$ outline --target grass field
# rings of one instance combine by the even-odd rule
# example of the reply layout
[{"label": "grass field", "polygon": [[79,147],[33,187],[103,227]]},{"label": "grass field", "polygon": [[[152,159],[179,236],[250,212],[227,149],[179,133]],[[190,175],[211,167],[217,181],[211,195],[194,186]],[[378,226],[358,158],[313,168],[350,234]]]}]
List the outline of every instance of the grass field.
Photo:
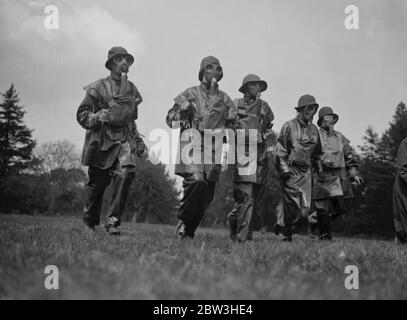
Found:
[{"label": "grass field", "polygon": [[[393,242],[363,239],[337,238],[331,243],[322,243],[304,236],[296,236],[292,244],[280,242],[278,237],[271,234],[263,235],[256,232],[254,242],[242,244],[229,243],[226,230],[200,229],[194,241],[180,241],[173,236],[173,227],[141,224],[123,225],[121,237],[108,237],[100,227],[95,234],[87,232],[79,218],[0,215],[0,299],[7,299],[407,299],[407,247],[396,246]],[[60,269],[60,290],[46,290],[44,286],[45,277],[44,270],[47,265],[55,265]],[[344,272],[346,265],[356,265],[359,270],[359,290],[346,290],[344,284],[346,276]]]}]

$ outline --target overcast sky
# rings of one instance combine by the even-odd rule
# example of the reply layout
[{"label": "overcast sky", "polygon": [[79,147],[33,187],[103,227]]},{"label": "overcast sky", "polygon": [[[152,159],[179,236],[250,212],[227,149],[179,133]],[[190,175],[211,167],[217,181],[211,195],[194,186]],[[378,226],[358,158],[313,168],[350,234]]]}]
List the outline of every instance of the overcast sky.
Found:
[{"label": "overcast sky", "polygon": [[[337,127],[356,145],[360,144],[366,127],[370,124],[380,132],[386,129],[397,104],[407,100],[407,0],[333,0],[210,0],[202,1],[180,0],[134,0],[96,1],[56,0],[50,1],[0,0],[0,91],[4,91],[14,82],[27,111],[26,124],[35,130],[33,135],[39,143],[65,138],[82,147],[85,132],[77,123],[75,117],[77,108],[84,96],[83,86],[108,75],[104,65],[109,47],[118,45],[126,47],[137,59],[128,76],[138,87],[145,101],[140,107],[138,124],[140,131],[147,136],[153,128],[166,128],[165,117],[174,97],[188,87],[198,84],[198,70],[201,59],[208,55],[215,55],[220,59],[225,75],[220,87],[233,98],[239,97],[238,89],[244,75],[255,72],[268,82],[269,88],[262,97],[270,104],[275,116],[275,129],[279,130],[282,124],[295,116],[294,108],[300,95],[307,93],[314,95],[321,106],[329,105],[341,116]],[[49,3],[59,7],[60,30],[47,30],[44,25],[45,17],[44,9]],[[345,28],[345,7],[350,4],[358,6],[360,15],[360,29],[350,31]]]}]

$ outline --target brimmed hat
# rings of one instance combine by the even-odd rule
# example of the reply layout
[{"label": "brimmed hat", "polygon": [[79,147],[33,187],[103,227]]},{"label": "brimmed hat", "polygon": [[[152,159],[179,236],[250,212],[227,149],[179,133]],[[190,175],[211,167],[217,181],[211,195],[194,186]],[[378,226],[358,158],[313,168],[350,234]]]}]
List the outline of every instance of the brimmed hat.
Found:
[{"label": "brimmed hat", "polygon": [[261,92],[265,91],[266,90],[268,86],[266,81],[263,80],[262,81],[260,77],[254,74],[250,74],[246,76],[245,76],[243,80],[242,85],[239,89],[240,92],[244,94],[247,92],[247,87],[249,83],[259,83],[262,87]]},{"label": "brimmed hat", "polygon": [[339,117],[336,113],[333,112],[332,108],[328,107],[324,107],[320,109],[318,116],[318,123],[317,121],[318,126],[320,126],[322,121],[322,118],[327,115],[333,115],[336,119],[334,120],[334,124],[338,123]]},{"label": "brimmed hat", "polygon": [[[211,64],[217,64],[221,67],[219,59],[213,56],[209,56],[207,57],[206,57],[201,61],[199,73],[199,80],[202,81],[203,77],[203,73],[206,67]],[[221,73],[220,78],[217,80],[220,81],[223,77],[223,73]]]},{"label": "brimmed hat", "polygon": [[130,64],[131,66],[134,62],[134,57],[130,54],[129,54],[125,48],[121,47],[114,47],[110,49],[108,53],[108,58],[105,64],[105,67],[109,70],[111,70],[111,64],[115,56],[123,55],[131,58],[132,62]]},{"label": "brimmed hat", "polygon": [[302,96],[301,96],[298,102],[297,108],[296,106],[295,109],[297,109],[297,110],[304,107],[313,105],[317,106],[318,109],[319,107],[319,106],[316,101],[315,97],[311,95],[304,95]]}]

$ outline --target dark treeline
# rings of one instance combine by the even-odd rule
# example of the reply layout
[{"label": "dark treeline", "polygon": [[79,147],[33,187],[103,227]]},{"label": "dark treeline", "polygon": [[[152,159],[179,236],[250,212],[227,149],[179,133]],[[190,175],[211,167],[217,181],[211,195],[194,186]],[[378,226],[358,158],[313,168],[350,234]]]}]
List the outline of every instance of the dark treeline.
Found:
[{"label": "dark treeline", "polygon": [[[32,137],[32,131],[24,123],[24,109],[19,104],[19,97],[13,85],[2,96],[0,107],[0,213],[64,215],[80,215],[84,201],[84,189],[86,181],[86,173],[80,163],[76,146],[68,141],[56,141],[43,144],[37,147]],[[407,134],[407,109],[404,103],[400,101],[387,130],[382,134],[377,133],[370,125],[367,129],[361,146],[354,146],[359,159],[359,169],[365,181],[363,185],[355,189],[356,199],[348,202],[347,215],[341,218],[340,223],[335,223],[336,232],[352,235],[373,235],[383,237],[392,236],[394,232],[392,213],[392,192],[396,169],[395,165],[398,147]],[[129,194],[123,221],[134,222],[165,223],[175,224],[176,220],[176,210],[179,203],[179,193],[176,189],[174,180],[168,174],[164,165],[155,165],[140,159],[137,172]],[[216,188],[215,199],[211,205],[203,221],[203,227],[222,227],[226,225],[226,216],[233,206],[233,187],[232,178],[233,168],[222,172],[221,179]],[[272,155],[269,161],[269,182],[262,196],[256,223],[257,229],[263,228],[271,229],[275,223],[275,208],[278,202],[279,193],[278,175],[274,167]],[[269,146],[272,151],[276,141],[275,132],[270,138]],[[103,207],[106,208],[111,189],[107,189]]]}]

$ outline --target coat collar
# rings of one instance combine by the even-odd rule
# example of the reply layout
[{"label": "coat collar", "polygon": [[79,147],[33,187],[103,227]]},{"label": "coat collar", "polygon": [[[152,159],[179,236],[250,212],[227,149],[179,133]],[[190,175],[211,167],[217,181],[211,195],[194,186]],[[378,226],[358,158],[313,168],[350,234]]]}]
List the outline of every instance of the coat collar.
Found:
[{"label": "coat collar", "polygon": [[311,120],[307,122],[298,114],[296,118],[296,119],[300,125],[300,126],[305,128],[305,127],[309,126],[312,122]]},{"label": "coat collar", "polygon": [[[209,85],[206,83],[202,82],[201,81],[200,86],[205,93],[209,94],[210,89],[210,85]],[[217,83],[215,86],[216,90],[220,89],[219,88],[219,86]]]},{"label": "coat collar", "polygon": [[321,127],[319,127],[319,129],[320,131],[328,136],[337,136],[336,131],[333,129],[328,130],[328,131]]}]

